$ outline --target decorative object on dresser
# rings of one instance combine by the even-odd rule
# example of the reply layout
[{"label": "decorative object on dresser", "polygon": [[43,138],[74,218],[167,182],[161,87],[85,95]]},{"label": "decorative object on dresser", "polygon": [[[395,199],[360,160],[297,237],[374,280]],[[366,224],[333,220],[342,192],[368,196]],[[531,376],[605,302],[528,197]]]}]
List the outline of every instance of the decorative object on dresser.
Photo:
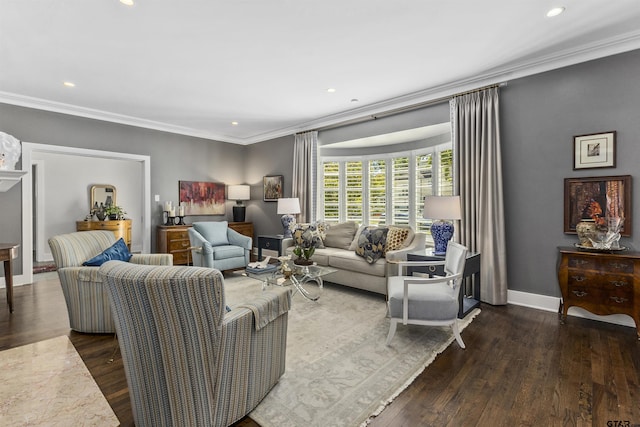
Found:
[{"label": "decorative object on dresser", "polygon": [[224,183],[205,182],[195,181],[179,181],[179,206],[184,206],[185,210],[184,214],[187,216],[196,215],[225,215],[225,187]]},{"label": "decorative object on dresser", "polygon": [[624,218],[624,223],[620,232],[621,236],[631,236],[632,230],[632,216],[631,212],[632,200],[632,179],[631,175],[594,177],[582,178],[565,178],[564,183],[564,232],[571,234],[576,233],[576,226],[583,218],[590,218],[594,220],[597,226],[606,226],[607,218]]},{"label": "decorative object on dresser", "polygon": [[616,168],[616,130],[603,133],[574,136],[574,164],[573,169],[612,168]]},{"label": "decorative object on dresser", "polygon": [[560,247],[557,274],[562,297],[559,309],[563,321],[566,317],[569,307],[576,306],[598,315],[625,314],[631,317],[635,322],[638,339],[640,339],[640,253],[633,251],[607,252],[581,251],[567,247]]},{"label": "decorative object on dresser", "polygon": [[278,199],[283,197],[283,175],[278,175],[274,176],[263,176],[263,190],[264,188],[263,199],[265,201],[277,201]]},{"label": "decorative object on dresser", "polygon": [[246,215],[246,208],[242,202],[250,199],[250,185],[230,185],[228,188],[228,200],[236,200],[236,205],[233,206],[233,222],[244,222]]},{"label": "decorative object on dresser", "polygon": [[296,222],[295,217],[292,215],[301,213],[300,205],[298,198],[279,198],[277,202],[277,214],[282,214],[281,221],[283,228],[283,234],[285,238],[292,238],[292,229]]},{"label": "decorative object on dresser", "polygon": [[[190,253],[190,246],[188,232],[187,230],[193,226],[184,224],[186,225],[180,225],[170,226],[162,225],[157,227],[156,250],[157,253],[169,253],[173,255],[173,265],[190,265],[192,261]],[[254,228],[252,222],[230,222],[228,226],[239,233],[253,238]]]},{"label": "decorative object on dresser", "polygon": [[453,236],[454,232],[454,226],[452,222],[445,220],[461,220],[460,196],[425,196],[424,203],[423,218],[432,219],[434,220],[431,226],[431,232],[435,245],[434,255],[445,255],[448,242]]},{"label": "decorative object on dresser", "polygon": [[122,238],[127,245],[127,246],[131,251],[131,234],[132,220],[126,219],[128,220],[117,220],[95,221],[76,221],[76,231],[106,230],[113,232],[117,240]]}]

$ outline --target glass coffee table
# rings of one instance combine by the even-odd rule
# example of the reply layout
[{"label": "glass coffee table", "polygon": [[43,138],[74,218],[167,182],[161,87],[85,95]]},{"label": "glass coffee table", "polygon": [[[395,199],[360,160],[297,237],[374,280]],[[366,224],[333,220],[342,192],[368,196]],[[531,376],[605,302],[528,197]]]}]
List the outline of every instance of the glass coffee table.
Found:
[{"label": "glass coffee table", "polygon": [[262,289],[265,290],[267,286],[292,286],[295,288],[294,295],[297,291],[305,298],[311,301],[317,301],[320,297],[323,287],[323,276],[336,272],[337,270],[330,267],[314,265],[304,266],[300,266],[293,263],[293,261],[285,261],[291,271],[290,274],[284,275],[280,268],[268,272],[258,273],[244,270],[243,275],[258,280],[262,282]]}]

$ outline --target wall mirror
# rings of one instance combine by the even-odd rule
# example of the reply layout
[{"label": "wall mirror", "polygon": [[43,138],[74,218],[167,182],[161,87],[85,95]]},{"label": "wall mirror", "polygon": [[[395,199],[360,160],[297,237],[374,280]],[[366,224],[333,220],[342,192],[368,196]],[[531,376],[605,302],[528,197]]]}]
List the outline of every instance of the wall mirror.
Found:
[{"label": "wall mirror", "polygon": [[101,206],[117,205],[116,198],[116,190],[115,186],[111,185],[93,185],[91,189],[90,210],[98,209]]}]

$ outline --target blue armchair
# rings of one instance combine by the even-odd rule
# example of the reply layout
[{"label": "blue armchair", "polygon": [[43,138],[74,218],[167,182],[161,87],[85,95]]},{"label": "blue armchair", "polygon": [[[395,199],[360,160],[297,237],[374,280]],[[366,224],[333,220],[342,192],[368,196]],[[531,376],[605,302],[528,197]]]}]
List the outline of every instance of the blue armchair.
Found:
[{"label": "blue armchair", "polygon": [[252,245],[252,238],[243,235],[228,227],[228,221],[221,221],[217,222],[197,222],[193,223],[193,227],[188,230],[192,251],[193,265],[203,267],[214,268],[221,271],[246,267],[250,260],[250,256]]}]

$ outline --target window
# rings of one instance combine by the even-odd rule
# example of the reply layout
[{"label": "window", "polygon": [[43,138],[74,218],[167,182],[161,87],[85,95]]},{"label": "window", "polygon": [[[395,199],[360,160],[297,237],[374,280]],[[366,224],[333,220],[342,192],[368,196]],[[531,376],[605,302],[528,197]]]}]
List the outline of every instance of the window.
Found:
[{"label": "window", "polygon": [[320,177],[320,216],[329,222],[352,221],[374,225],[387,223],[411,225],[415,230],[428,232],[432,221],[422,218],[424,196],[430,195],[453,195],[453,152],[451,142],[417,151],[373,156],[355,159],[351,157],[329,158],[320,159],[324,176]]}]

